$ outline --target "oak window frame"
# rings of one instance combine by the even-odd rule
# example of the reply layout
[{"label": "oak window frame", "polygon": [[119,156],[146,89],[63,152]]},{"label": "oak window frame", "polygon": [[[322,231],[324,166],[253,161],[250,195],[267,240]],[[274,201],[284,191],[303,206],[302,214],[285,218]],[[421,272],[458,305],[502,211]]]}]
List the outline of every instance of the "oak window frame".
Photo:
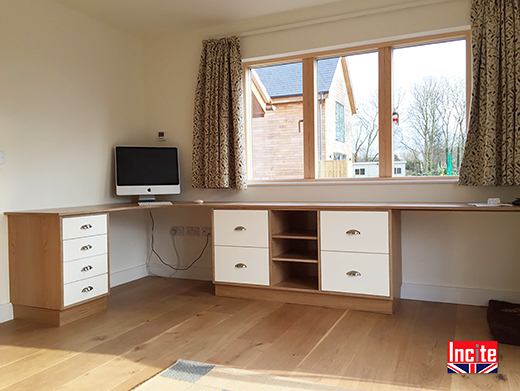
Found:
[{"label": "oak window frame", "polygon": [[[471,98],[472,74],[471,36],[469,29],[454,32],[428,35],[419,37],[385,41],[378,43],[348,47],[343,49],[320,51],[295,56],[279,57],[273,60],[244,61],[243,65],[245,110],[246,152],[248,183],[266,183],[309,182],[333,182],[393,180],[406,181],[430,181],[451,179],[457,181],[459,175],[446,176],[394,177],[394,163],[392,115],[393,110],[392,101],[392,57],[393,49],[460,40],[466,40],[466,130],[469,117],[469,111]],[[372,178],[318,178],[317,142],[318,132],[316,111],[317,93],[317,59],[359,54],[378,51],[378,72],[379,80],[378,84],[379,124],[379,176]],[[252,129],[251,84],[251,69],[255,67],[283,64],[297,61],[302,61],[303,91],[303,144],[304,178],[283,179],[252,180],[251,133]]]}]

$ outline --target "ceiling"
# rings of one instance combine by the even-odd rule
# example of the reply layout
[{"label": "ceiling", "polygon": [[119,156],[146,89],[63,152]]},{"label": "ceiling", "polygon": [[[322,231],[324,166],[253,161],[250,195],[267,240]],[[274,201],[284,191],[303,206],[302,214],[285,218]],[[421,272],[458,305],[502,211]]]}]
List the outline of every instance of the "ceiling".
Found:
[{"label": "ceiling", "polygon": [[211,26],[256,17],[335,2],[336,0],[55,0],[55,1],[106,23],[131,32],[139,36],[146,36],[174,30],[180,27],[189,26],[194,27]]}]

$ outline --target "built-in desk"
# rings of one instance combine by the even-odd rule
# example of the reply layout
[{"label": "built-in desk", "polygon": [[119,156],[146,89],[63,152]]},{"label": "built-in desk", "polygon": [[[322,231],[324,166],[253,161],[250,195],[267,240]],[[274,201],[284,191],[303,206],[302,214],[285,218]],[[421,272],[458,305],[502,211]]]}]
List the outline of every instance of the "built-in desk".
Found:
[{"label": "built-in desk", "polygon": [[214,279],[217,295],[248,298],[259,298],[306,304],[367,310],[391,314],[400,296],[401,278],[401,244],[400,211],[413,211],[520,212],[520,207],[477,207],[459,203],[353,203],[293,202],[241,202],[196,204],[189,202],[179,202],[171,205],[141,206],[134,204],[113,204],[14,212],[8,212],[10,295],[16,318],[24,318],[59,326],[102,310],[106,308],[106,298],[109,293],[109,214],[116,212],[153,209],[192,208],[212,208]]}]

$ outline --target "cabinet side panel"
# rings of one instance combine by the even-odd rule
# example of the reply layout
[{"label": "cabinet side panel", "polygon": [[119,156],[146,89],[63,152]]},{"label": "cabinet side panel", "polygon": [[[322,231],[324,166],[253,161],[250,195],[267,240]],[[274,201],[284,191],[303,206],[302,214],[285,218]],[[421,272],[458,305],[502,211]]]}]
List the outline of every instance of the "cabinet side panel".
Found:
[{"label": "cabinet side panel", "polygon": [[391,297],[394,298],[400,298],[401,294],[402,276],[401,242],[401,212],[393,209],[390,213],[390,265]]},{"label": "cabinet side panel", "polygon": [[17,215],[8,217],[9,251],[10,295],[12,304],[55,309],[62,309],[62,284],[61,239],[60,217],[56,215],[47,216],[43,215]]}]

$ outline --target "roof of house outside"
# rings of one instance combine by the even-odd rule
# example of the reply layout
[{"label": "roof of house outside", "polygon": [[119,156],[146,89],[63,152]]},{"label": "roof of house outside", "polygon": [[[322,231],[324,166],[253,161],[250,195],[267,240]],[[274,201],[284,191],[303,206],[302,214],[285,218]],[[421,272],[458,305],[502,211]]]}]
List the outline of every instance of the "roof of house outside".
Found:
[{"label": "roof of house outside", "polygon": [[[298,96],[303,94],[302,64],[301,62],[255,68],[255,69],[271,98],[289,96]],[[325,93],[329,91],[340,57],[334,57],[336,58],[318,59],[317,72],[318,75],[317,86],[318,93]]]}]

